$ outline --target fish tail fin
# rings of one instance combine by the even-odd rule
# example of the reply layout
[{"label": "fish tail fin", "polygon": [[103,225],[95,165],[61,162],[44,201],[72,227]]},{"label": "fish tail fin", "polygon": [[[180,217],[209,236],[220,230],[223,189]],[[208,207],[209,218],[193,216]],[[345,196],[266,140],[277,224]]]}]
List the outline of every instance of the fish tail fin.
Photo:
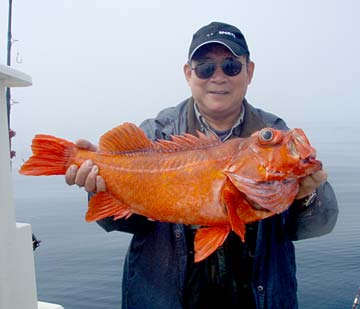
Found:
[{"label": "fish tail fin", "polygon": [[211,254],[219,247],[222,245],[230,232],[230,226],[222,226],[214,227],[206,227],[200,228],[196,231],[194,243],[195,255],[195,262],[199,262],[206,258]]},{"label": "fish tail fin", "polygon": [[26,175],[38,176],[45,175],[64,175],[69,165],[69,158],[73,155],[73,150],[76,146],[74,143],[49,135],[40,134],[35,136],[31,146],[33,154],[20,168],[19,173]]}]

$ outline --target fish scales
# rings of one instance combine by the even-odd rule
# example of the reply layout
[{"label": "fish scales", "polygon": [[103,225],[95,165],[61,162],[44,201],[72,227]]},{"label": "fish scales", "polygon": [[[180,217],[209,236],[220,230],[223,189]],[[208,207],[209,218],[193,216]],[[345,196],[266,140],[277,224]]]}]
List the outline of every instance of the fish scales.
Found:
[{"label": "fish scales", "polygon": [[[186,213],[191,212],[193,216],[185,216],[181,219],[181,223],[192,224],[225,223],[227,219],[223,207],[219,207],[221,188],[225,183],[226,177],[222,172],[234,150],[228,146],[228,155],[221,158],[215,157],[216,151],[212,148],[200,149],[196,152],[192,150],[179,151],[170,153],[150,153],[146,155],[142,155],[135,159],[122,158],[121,162],[105,164],[94,159],[94,163],[98,164],[101,172],[105,179],[109,190],[114,192],[114,196],[126,204],[131,206],[133,212],[156,218],[161,221],[174,221],[179,217],[179,213]],[[201,206],[205,204],[210,211],[204,211]],[[113,165],[121,167],[113,170]],[[199,187],[199,179],[203,181]],[[208,192],[216,192],[213,196]],[[118,187],[116,191],[112,189]]]}]

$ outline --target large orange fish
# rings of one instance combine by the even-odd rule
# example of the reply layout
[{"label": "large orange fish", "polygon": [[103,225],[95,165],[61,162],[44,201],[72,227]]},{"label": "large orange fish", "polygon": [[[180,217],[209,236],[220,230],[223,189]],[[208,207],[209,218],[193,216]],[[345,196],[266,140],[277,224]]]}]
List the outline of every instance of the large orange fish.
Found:
[{"label": "large orange fish", "polygon": [[224,241],[231,230],[238,234],[244,241],[245,231],[245,224],[263,219],[286,210],[293,201],[298,189],[300,178],[313,173],[321,169],[321,162],[315,159],[315,151],[301,129],[282,131],[266,127],[247,138],[235,138],[223,143],[214,135],[208,136],[198,132],[198,137],[188,134],[181,136],[173,136],[171,141],[152,141],[146,137],[143,131],[133,124],[125,123],[104,134],[100,139],[98,152],[92,152],[79,148],[73,143],[48,135],[35,135],[32,144],[33,156],[20,168],[20,173],[27,175],[63,175],[71,164],[81,165],[85,160],[91,159],[99,168],[99,173],[105,180],[108,191],[95,194],[90,200],[86,220],[93,221],[112,216],[116,219],[127,217],[134,213],[165,222],[170,222],[202,226],[196,231],[195,242],[195,261],[201,261],[217,249]]}]

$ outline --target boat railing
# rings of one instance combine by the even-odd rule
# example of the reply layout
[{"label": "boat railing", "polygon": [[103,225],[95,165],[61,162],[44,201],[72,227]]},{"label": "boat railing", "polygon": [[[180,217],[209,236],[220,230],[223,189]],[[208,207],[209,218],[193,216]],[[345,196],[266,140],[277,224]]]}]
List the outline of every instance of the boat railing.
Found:
[{"label": "boat railing", "polygon": [[12,179],[11,175],[8,118],[5,94],[5,89],[13,87],[26,87],[32,85],[32,78],[28,75],[23,73],[8,66],[0,65],[0,242],[2,245],[0,252],[0,309],[64,309],[60,305],[42,302],[38,301],[37,296],[34,261],[32,232],[30,224],[16,222],[13,200]]}]

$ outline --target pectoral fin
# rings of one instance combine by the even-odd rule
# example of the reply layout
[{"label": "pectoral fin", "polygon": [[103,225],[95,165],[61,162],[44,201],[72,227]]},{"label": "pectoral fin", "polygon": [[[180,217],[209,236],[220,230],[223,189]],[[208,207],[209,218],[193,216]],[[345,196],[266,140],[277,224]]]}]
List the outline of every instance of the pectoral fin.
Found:
[{"label": "pectoral fin", "polygon": [[194,247],[195,251],[195,262],[199,262],[206,258],[211,254],[219,247],[223,244],[230,231],[230,226],[223,226],[219,227],[208,227],[200,228],[196,231]]},{"label": "pectoral fin", "polygon": [[254,222],[268,217],[275,214],[265,209],[263,210],[255,209],[245,197],[244,193],[240,192],[228,179],[224,186],[222,194],[222,200],[226,208],[230,222],[231,228],[243,241],[245,241],[246,225],[248,223]]},{"label": "pectoral fin", "polygon": [[226,208],[228,215],[231,227],[232,230],[240,237],[243,242],[245,241],[245,236],[246,228],[244,220],[239,216],[238,211],[241,203],[246,202],[245,198],[228,180],[224,187],[222,194],[222,198]]},{"label": "pectoral fin", "polygon": [[114,216],[114,220],[119,218],[128,217],[132,214],[128,205],[126,205],[114,197],[114,196],[107,192],[99,192],[91,197],[88,207],[88,210],[86,216],[86,221],[90,222],[95,221],[112,216]]}]

